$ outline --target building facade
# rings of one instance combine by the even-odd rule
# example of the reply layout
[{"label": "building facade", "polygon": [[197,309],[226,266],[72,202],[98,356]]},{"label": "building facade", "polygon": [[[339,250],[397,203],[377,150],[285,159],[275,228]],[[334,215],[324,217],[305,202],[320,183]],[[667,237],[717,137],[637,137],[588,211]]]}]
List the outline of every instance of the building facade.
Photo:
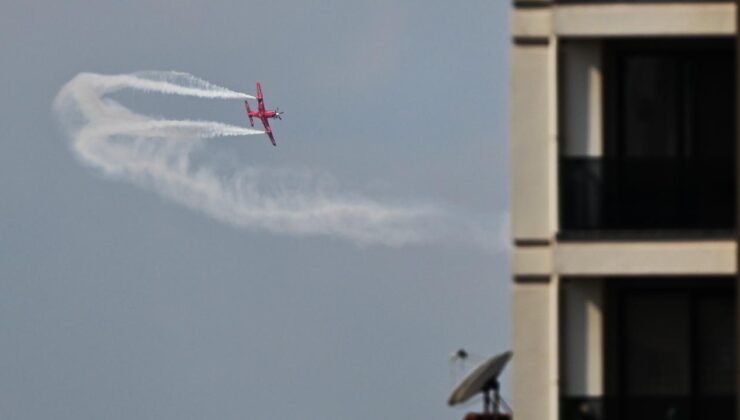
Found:
[{"label": "building facade", "polygon": [[512,404],[518,420],[594,419],[735,419],[737,390],[736,301],[737,252],[736,63],[737,10],[734,1],[514,0],[511,17],[511,187],[513,255],[513,337]]}]

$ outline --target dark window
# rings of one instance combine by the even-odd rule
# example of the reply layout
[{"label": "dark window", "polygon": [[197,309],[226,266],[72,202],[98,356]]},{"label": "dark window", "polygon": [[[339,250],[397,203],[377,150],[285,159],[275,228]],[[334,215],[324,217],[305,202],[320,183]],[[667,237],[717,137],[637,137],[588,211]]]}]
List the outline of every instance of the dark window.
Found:
[{"label": "dark window", "polygon": [[614,41],[604,42],[604,157],[560,157],[560,214],[562,231],[566,234],[617,232],[639,233],[688,231],[729,233],[734,227],[735,191],[735,133],[734,129],[735,99],[734,45],[731,40]]},{"label": "dark window", "polygon": [[615,103],[612,115],[607,115],[607,130],[612,132],[611,144],[606,149],[610,155],[624,159],[636,158],[655,159],[682,159],[723,158],[732,157],[734,142],[734,60],[731,43],[688,43],[684,47],[677,40],[674,49],[669,49],[670,43],[648,48],[631,48],[617,44],[611,47],[613,54],[608,83],[614,82],[607,94],[606,101]]},{"label": "dark window", "polygon": [[645,420],[668,419],[679,420],[736,419],[736,376],[736,288],[734,278],[703,277],[699,278],[672,278],[609,279],[605,290],[604,333],[604,363],[605,396],[564,396],[561,400],[561,418],[565,420]]},{"label": "dark window", "polygon": [[637,420],[646,419],[734,419],[736,411],[736,340],[735,287],[731,278],[702,278],[698,279],[645,279],[610,288],[612,305],[606,316],[614,318],[607,324],[616,327],[606,332],[613,347],[606,350],[613,353],[606,371],[613,388],[607,391],[611,394],[611,418]]}]

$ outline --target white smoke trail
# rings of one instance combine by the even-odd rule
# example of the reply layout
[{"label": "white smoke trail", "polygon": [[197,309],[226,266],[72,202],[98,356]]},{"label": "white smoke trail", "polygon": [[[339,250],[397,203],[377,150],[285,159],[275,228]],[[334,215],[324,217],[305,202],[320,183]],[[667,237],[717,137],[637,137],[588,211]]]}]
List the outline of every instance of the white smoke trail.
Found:
[{"label": "white smoke trail", "polygon": [[147,72],[137,72],[132,74],[110,75],[102,75],[90,73],[82,73],[77,76],[83,78],[91,85],[102,88],[109,92],[122,89],[133,89],[142,91],[204,98],[225,99],[255,99],[254,96],[239,92],[233,91],[223,87],[215,85],[187,73],[170,71],[149,71]]},{"label": "white smoke trail", "polygon": [[263,133],[258,130],[209,121],[160,120],[136,113],[106,95],[125,89],[207,98],[232,99],[254,98],[249,95],[214,85],[188,74],[171,72],[146,72],[120,75],[79,74],[61,88],[53,104],[53,110],[69,135],[72,149],[80,160],[110,176],[131,181],[154,190],[186,206],[200,210],[217,219],[240,227],[293,235],[324,235],[343,238],[362,244],[380,244],[396,246],[411,243],[427,242],[444,234],[443,212],[434,206],[387,204],[353,194],[337,192],[324,186],[319,176],[307,172],[246,167],[224,176],[214,167],[195,164],[192,152],[203,147],[205,139],[223,136],[242,136]]}]

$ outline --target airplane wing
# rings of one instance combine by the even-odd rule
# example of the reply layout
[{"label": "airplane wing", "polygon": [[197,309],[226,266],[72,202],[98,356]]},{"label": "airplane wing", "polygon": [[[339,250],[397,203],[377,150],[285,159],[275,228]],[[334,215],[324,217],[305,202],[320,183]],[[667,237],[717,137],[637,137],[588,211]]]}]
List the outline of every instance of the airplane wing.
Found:
[{"label": "airplane wing", "polygon": [[251,127],[254,127],[253,118],[251,114],[250,116],[251,110],[247,100],[244,101],[244,102],[246,110],[246,113],[250,123]]},{"label": "airplane wing", "polygon": [[260,82],[258,81],[256,84],[257,90],[258,111],[264,112],[265,110],[264,101]]},{"label": "airplane wing", "polygon": [[267,118],[262,117],[261,119],[264,127],[265,129],[265,133],[269,138],[274,147],[275,145],[276,147],[276,142],[274,138],[268,121]]}]

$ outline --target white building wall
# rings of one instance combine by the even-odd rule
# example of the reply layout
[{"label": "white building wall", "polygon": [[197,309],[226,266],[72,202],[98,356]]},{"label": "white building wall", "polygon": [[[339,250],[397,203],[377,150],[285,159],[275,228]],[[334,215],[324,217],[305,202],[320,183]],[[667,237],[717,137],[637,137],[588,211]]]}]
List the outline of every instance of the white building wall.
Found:
[{"label": "white building wall", "polygon": [[563,4],[554,6],[552,27],[558,37],[615,37],[638,36],[711,36],[734,35],[736,30],[735,6],[734,2],[688,3],[657,3],[648,1],[640,3]]},{"label": "white building wall", "polygon": [[550,147],[548,143],[550,87],[548,83],[549,61],[548,44],[537,43],[535,44],[516,44],[512,46],[511,60],[512,64],[511,85],[511,159],[514,163],[511,174],[512,190],[511,200],[513,237],[515,241],[548,241],[551,235],[550,218],[551,170]]}]

